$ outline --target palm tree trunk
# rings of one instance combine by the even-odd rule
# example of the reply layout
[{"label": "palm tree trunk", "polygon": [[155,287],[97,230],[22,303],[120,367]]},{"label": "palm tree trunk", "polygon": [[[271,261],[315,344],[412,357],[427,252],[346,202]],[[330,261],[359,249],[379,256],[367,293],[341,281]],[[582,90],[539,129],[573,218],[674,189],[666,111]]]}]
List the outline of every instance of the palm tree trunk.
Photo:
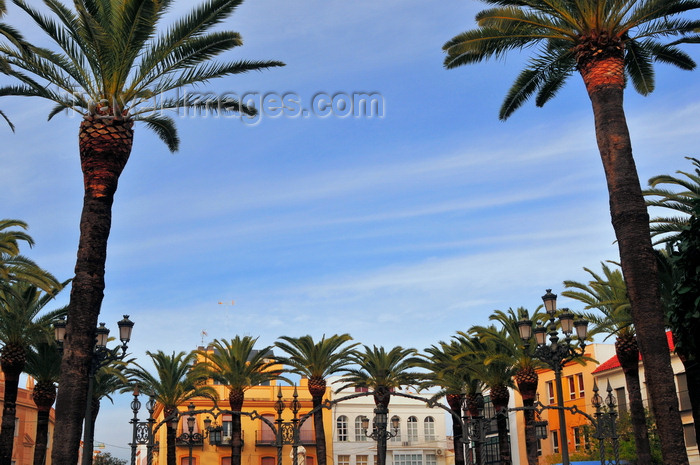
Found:
[{"label": "palm tree trunk", "polygon": [[[177,465],[176,451],[177,425],[173,428],[170,427],[170,421],[167,421],[165,425],[166,427],[166,465]],[[166,419],[170,418],[174,416],[176,412],[176,408],[165,408],[164,411],[164,418]]]},{"label": "palm tree trunk", "polygon": [[88,378],[95,338],[95,331],[103,297],[107,242],[111,226],[112,204],[119,177],[129,157],[133,138],[133,121],[103,120],[89,115],[81,124],[79,136],[81,163],[84,179],[84,193],[83,208],[80,223],[80,235],[77,257],[68,310],[67,327],[56,406],[56,423],[52,463],[57,464],[77,463],[82,424],[87,400]]},{"label": "palm tree trunk", "polygon": [[663,313],[660,300],[656,261],[650,239],[649,220],[632,153],[632,148],[623,108],[623,95],[624,79],[622,50],[619,56],[605,57],[578,65],[592,103],[597,141],[607,180],[612,223],[618,243],[622,269],[627,285],[633,319],[646,373],[654,373],[646,380],[660,439],[663,458],[666,465],[684,465],[688,464],[669,351],[658,349],[667,346]]},{"label": "palm tree trunk", "polygon": [[538,465],[537,444],[537,440],[535,428],[535,419],[534,404],[536,397],[537,383],[533,384],[529,382],[518,382],[518,389],[522,397],[524,410],[525,436],[526,456],[529,465]]},{"label": "palm tree trunk", "polygon": [[[617,355],[625,377],[629,398],[630,415],[634,436],[638,463],[642,464],[647,463],[652,463],[646,416],[641,394],[641,387],[638,368],[639,360],[639,351],[633,348],[637,346],[635,342],[624,344],[625,350],[616,343],[615,346]],[[622,338],[618,337],[618,343]],[[634,336],[630,339],[634,340]]]},{"label": "palm tree trunk", "polygon": [[242,443],[242,432],[241,417],[240,413],[242,410],[244,398],[244,393],[241,389],[235,391],[232,389],[229,394],[229,404],[232,411],[232,426],[231,449],[231,465],[241,465]]},{"label": "palm tree trunk", "polygon": [[496,419],[498,432],[500,465],[511,465],[511,456],[509,436],[508,425],[508,408],[509,394],[506,386],[496,386],[496,393],[494,396],[494,388],[491,389],[491,399],[496,415]]},{"label": "palm tree trunk", "polygon": [[2,415],[2,422],[0,428],[0,465],[12,465],[12,458],[13,452],[17,394],[18,390],[19,376],[21,372],[14,367],[6,368],[3,364],[2,369],[5,381],[4,394],[4,401]]},{"label": "palm tree trunk", "polygon": [[38,406],[37,415],[37,421],[33,462],[33,465],[45,465],[46,461],[46,453],[48,441],[49,419],[51,405],[47,406]]},{"label": "palm tree trunk", "polygon": [[[452,422],[453,436],[453,445],[455,453],[455,465],[465,465],[464,445],[462,441],[463,431],[462,424],[454,418],[451,418]],[[448,394],[446,397],[447,402],[451,410],[459,417],[461,414],[463,400],[463,396],[458,394]]]},{"label": "palm tree trunk", "polygon": [[317,460],[319,465],[326,465],[326,457],[327,451],[325,433],[323,421],[323,408],[321,407],[323,400],[323,396],[314,396],[312,399],[312,404],[314,409],[313,418],[316,443],[316,450]]}]

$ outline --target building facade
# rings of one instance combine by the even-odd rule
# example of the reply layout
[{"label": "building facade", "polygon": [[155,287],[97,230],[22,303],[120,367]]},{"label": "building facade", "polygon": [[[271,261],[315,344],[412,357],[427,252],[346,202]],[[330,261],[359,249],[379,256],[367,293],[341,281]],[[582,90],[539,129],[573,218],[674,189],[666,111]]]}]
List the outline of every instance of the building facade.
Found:
[{"label": "building facade", "polygon": [[[695,438],[695,427],[692,416],[692,409],[688,392],[683,363],[675,353],[671,332],[667,332],[668,345],[671,352],[671,361],[679,402],[679,408],[684,430],[684,437],[689,459],[691,465],[700,465],[700,456]],[[627,412],[629,400],[624,374],[616,355],[603,362],[593,373],[596,381],[601,391],[605,390],[609,381],[620,412]],[[639,370],[639,375],[641,383],[641,395],[646,408],[649,408],[644,369],[640,355]]]},{"label": "building facade", "polygon": [[[399,427],[396,436],[387,441],[387,464],[400,465],[447,465],[447,447],[445,413],[441,408],[429,408],[425,402],[393,395],[389,405],[389,430],[392,418],[398,418]],[[332,436],[333,464],[338,465],[373,465],[377,463],[377,443],[366,435],[362,427],[362,418],[368,418],[371,432],[374,404],[372,394],[346,400],[341,399],[349,395],[363,392],[350,388],[333,393],[333,400],[338,402],[333,405],[332,418]],[[407,390],[406,393],[418,395]],[[336,382],[338,377],[331,380]]]}]

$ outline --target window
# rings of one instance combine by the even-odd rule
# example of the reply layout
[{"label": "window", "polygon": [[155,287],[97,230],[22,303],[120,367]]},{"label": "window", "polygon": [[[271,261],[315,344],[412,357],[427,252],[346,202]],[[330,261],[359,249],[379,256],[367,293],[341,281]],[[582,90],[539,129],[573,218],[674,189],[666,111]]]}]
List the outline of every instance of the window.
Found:
[{"label": "window", "polygon": [[583,444],[583,436],[580,427],[573,427],[572,429],[574,441],[574,449],[577,451],[581,449]]},{"label": "window", "polygon": [[226,414],[222,416],[222,441],[226,443],[230,441],[232,434],[232,418],[231,414],[227,415]]},{"label": "window", "polygon": [[191,463],[189,457],[182,457],[181,460],[181,465],[196,465],[196,459],[194,456],[191,461]]},{"label": "window", "polygon": [[366,387],[355,387],[354,390],[354,392],[359,393],[369,392],[369,389]]},{"label": "window", "polygon": [[337,418],[337,433],[339,442],[343,442],[348,441],[348,418],[344,415]]},{"label": "window", "polygon": [[681,373],[676,375],[676,380],[678,392],[679,402],[679,408],[681,411],[692,410],[687,383],[686,373]]},{"label": "window", "polygon": [[18,437],[19,435],[19,431],[20,421],[18,417],[15,417],[14,428],[14,437]]},{"label": "window", "polygon": [[[275,457],[262,457],[261,460],[261,465],[275,465],[276,460]],[[230,464],[230,457],[228,457],[229,461]]]},{"label": "window", "polygon": [[422,454],[418,453],[394,453],[393,456],[393,465],[423,465],[422,460]]},{"label": "window", "polygon": [[554,385],[553,381],[548,381],[546,384],[547,388],[548,402],[549,404],[553,404],[555,401],[554,389]]},{"label": "window", "polygon": [[306,456],[306,465],[314,465],[315,462],[313,461],[315,460],[313,456]]},{"label": "window", "polygon": [[553,453],[559,453],[559,446],[558,431],[551,431]]},{"label": "window", "polygon": [[337,465],[350,465],[350,456],[348,455],[338,455],[337,458]]},{"label": "window", "polygon": [[357,455],[356,458],[356,465],[368,465],[368,455]]},{"label": "window", "polygon": [[[261,429],[260,442],[269,444],[276,442],[276,438],[275,433],[271,427],[264,420],[260,420],[261,424]],[[275,415],[267,414],[262,417],[274,423],[275,419]]]},{"label": "window", "polygon": [[627,400],[625,391],[625,387],[615,388],[615,396],[617,401],[618,409],[618,413],[627,413]]},{"label": "window", "polygon": [[689,423],[683,425],[684,434],[686,447],[697,447],[697,443],[695,434],[694,423]]},{"label": "window", "polygon": [[299,439],[303,442],[315,442],[315,435],[313,427],[313,418],[309,417],[300,425],[299,434]]},{"label": "window", "polygon": [[424,423],[424,433],[426,441],[436,441],[435,430],[435,423],[434,418],[429,416],[425,418]]},{"label": "window", "polygon": [[575,383],[575,377],[573,376],[569,376],[567,377],[569,388],[570,399],[576,399],[576,393],[577,391]]},{"label": "window", "polygon": [[425,465],[436,465],[437,463],[437,458],[436,454],[426,454],[425,457]]},{"label": "window", "polygon": [[408,417],[407,434],[407,440],[410,442],[418,442],[418,419],[414,416]]},{"label": "window", "polygon": [[357,442],[366,441],[369,439],[368,438],[363,430],[362,425],[362,420],[367,417],[362,415],[355,417],[355,441]]},{"label": "window", "polygon": [[[397,420],[399,427],[395,432],[396,432],[396,436],[394,436],[391,440],[391,442],[401,442],[401,433],[400,418],[397,416],[393,416],[390,421],[389,425],[393,425],[393,423]],[[392,429],[394,427],[388,426]]]},{"label": "window", "polygon": [[583,375],[579,374],[575,376],[577,376],[578,382],[579,395],[580,399],[585,397],[585,391]]}]

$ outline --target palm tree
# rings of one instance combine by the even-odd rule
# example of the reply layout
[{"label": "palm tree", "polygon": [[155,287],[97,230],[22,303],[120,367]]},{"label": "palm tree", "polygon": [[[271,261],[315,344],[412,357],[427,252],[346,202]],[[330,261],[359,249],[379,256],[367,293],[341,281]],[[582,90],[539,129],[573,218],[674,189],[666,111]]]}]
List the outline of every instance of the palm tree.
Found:
[{"label": "palm tree", "polygon": [[564,281],[564,286],[571,290],[563,291],[562,295],[586,303],[585,309],[597,309],[600,313],[584,313],[583,317],[593,324],[590,334],[605,333],[616,336],[615,346],[616,354],[624,374],[629,397],[630,416],[633,429],[638,463],[652,463],[651,451],[644,407],[641,394],[641,386],[638,368],[639,364],[639,351],[625,281],[619,269],[611,269],[607,264],[602,263],[602,276],[587,268],[583,268],[593,277],[587,284],[575,281]]},{"label": "palm tree", "polygon": [[199,353],[207,359],[204,364],[208,367],[210,375],[214,380],[228,386],[229,390],[228,400],[232,416],[232,450],[231,465],[241,465],[242,435],[240,413],[244,404],[245,393],[250,387],[263,384],[273,380],[280,379],[280,373],[273,369],[278,362],[272,358],[271,345],[258,350],[253,349],[258,338],[236,336],[233,340],[216,340],[208,346],[214,351],[208,349]]},{"label": "palm tree", "polygon": [[288,371],[308,378],[308,390],[312,397],[314,412],[313,418],[316,442],[316,452],[319,465],[326,465],[326,441],[323,420],[323,412],[321,407],[327,386],[326,378],[337,372],[347,364],[352,350],[358,343],[342,346],[353,338],[347,333],[340,335],[334,335],[326,339],[325,335],[316,343],[310,335],[295,338],[286,336],[280,336],[281,341],[276,341],[275,346],[287,353],[288,357],[277,357],[278,362],[288,366]]},{"label": "palm tree", "polygon": [[[84,451],[89,451],[93,450],[95,426],[101,405],[101,401],[104,397],[113,403],[112,394],[118,391],[131,388],[128,378],[124,373],[125,369],[129,364],[134,362],[134,358],[127,360],[117,360],[113,361],[109,364],[98,369],[93,380],[92,403],[90,411],[90,418],[84,421],[91,421],[90,436],[84,444]],[[93,461],[93,454],[88,454],[83,457],[91,465]]]},{"label": "palm tree", "polygon": [[64,308],[40,314],[47,304],[52,300],[59,291],[44,293],[34,285],[23,282],[18,282],[11,285],[11,290],[7,292],[0,287],[0,294],[4,294],[4,298],[0,300],[0,341],[2,345],[0,352],[0,364],[5,380],[4,387],[2,419],[0,430],[0,465],[11,465],[14,439],[16,401],[20,374],[24,371],[28,351],[31,344],[51,341],[53,336],[50,332],[50,324],[66,313]]},{"label": "palm tree", "polygon": [[505,55],[508,51],[540,46],[538,51],[510,89],[500,110],[500,118],[505,119],[536,93],[535,102],[540,107],[551,99],[576,70],[580,73],[592,104],[598,145],[607,180],[612,221],[619,248],[622,270],[628,282],[628,290],[641,351],[647,372],[658,374],[647,382],[662,446],[664,462],[670,465],[689,463],[683,441],[682,427],[668,351],[655,350],[666,344],[655,259],[650,237],[649,220],[632,152],[632,147],[623,107],[623,96],[627,77],[638,92],[646,95],[654,89],[653,60],[660,61],[688,70],[695,68],[694,61],[674,44],[664,44],[658,39],[692,33],[700,25],[700,21],[682,19],[680,15],[700,7],[700,3],[686,0],[484,0],[497,6],[477,14],[478,28],[462,33],[446,43],[443,48],[447,54],[444,66],[451,68]]},{"label": "palm tree", "polygon": [[489,319],[501,324],[501,328],[497,331],[494,326],[475,326],[470,330],[481,338],[490,340],[499,347],[500,354],[493,358],[499,358],[507,365],[511,365],[514,370],[513,376],[523,401],[525,425],[525,440],[527,460],[529,465],[537,465],[538,461],[537,446],[537,438],[535,432],[535,419],[534,404],[537,399],[537,389],[539,378],[536,370],[544,365],[533,356],[537,346],[528,344],[524,345],[520,337],[518,323],[522,320],[540,321],[544,318],[542,314],[536,311],[530,320],[528,310],[520,306],[515,312],[511,307],[507,311],[495,310]]},{"label": "palm tree", "polygon": [[[147,352],[152,361],[156,372],[151,372],[137,363],[133,363],[133,367],[125,371],[132,383],[137,383],[145,394],[154,396],[156,401],[163,406],[164,417],[165,421],[176,417],[178,413],[178,406],[195,397],[205,397],[216,398],[216,391],[210,386],[203,384],[207,377],[206,367],[202,364],[197,362],[197,356],[195,352],[187,353],[183,351],[169,355],[159,351],[155,353]],[[176,465],[176,429],[167,427],[167,465]]]},{"label": "palm tree", "polygon": [[[57,279],[48,272],[40,268],[35,262],[20,254],[20,242],[32,247],[34,242],[31,236],[24,232],[28,227],[26,223],[19,220],[9,219],[0,219],[0,289],[7,293],[12,291],[11,283],[21,281],[33,284],[45,292],[51,292],[61,286]],[[0,300],[4,298],[2,293]],[[2,25],[0,22],[0,30]]]},{"label": "palm tree", "polygon": [[[646,199],[647,206],[660,207],[673,210],[676,216],[656,217],[652,218],[650,227],[652,238],[663,235],[655,241],[655,245],[666,243],[673,243],[677,241],[681,232],[689,226],[689,218],[693,214],[694,202],[700,199],[700,159],[685,157],[695,165],[695,173],[677,170],[678,174],[684,175],[687,179],[666,174],[652,177],[648,182],[650,188],[643,191],[644,196],[651,197]],[[681,187],[680,191],[670,190],[670,186]],[[666,187],[658,187],[662,184]]]},{"label": "palm tree", "polygon": [[230,16],[243,0],[208,0],[196,6],[163,32],[159,32],[161,22],[174,4],[174,0],[74,0],[74,11],[58,0],[44,0],[47,16],[21,0],[13,0],[46,34],[59,51],[35,47],[30,54],[8,45],[0,45],[0,54],[5,54],[9,68],[6,73],[19,80],[20,84],[2,87],[0,95],[39,97],[54,103],[49,119],[65,110],[82,114],[79,135],[80,160],[84,178],[84,197],[74,282],[72,288],[57,405],[57,432],[53,454],[53,463],[74,463],[77,459],[80,437],[80,427],[87,400],[88,374],[94,337],[105,286],[104,275],[113,200],[119,178],[130,156],[135,122],[141,121],[165,142],[169,150],[177,151],[179,143],[174,121],[163,111],[187,107],[224,112],[254,114],[256,110],[231,99],[212,103],[186,92],[171,96],[177,90],[206,83],[212,79],[284,65],[277,61],[212,61],[223,53],[242,45],[241,35],[232,31],[214,29]]},{"label": "palm tree", "polygon": [[[481,391],[483,387],[472,371],[462,361],[457,358],[460,352],[460,346],[454,339],[449,344],[443,341],[426,349],[426,359],[422,365],[427,371],[421,384],[420,388],[437,387],[441,389],[432,397],[436,400],[444,396],[450,408],[458,417],[462,417],[462,411],[465,397]],[[455,465],[465,465],[463,429],[462,424],[453,417],[452,421],[453,435],[453,444],[455,452]]]},{"label": "palm tree", "polygon": [[371,346],[363,345],[363,351],[354,350],[349,359],[357,367],[342,369],[343,374],[342,379],[346,384],[340,387],[338,391],[350,387],[366,388],[373,392],[374,405],[388,407],[391,392],[402,387],[415,385],[421,380],[423,375],[411,370],[421,365],[423,360],[418,357],[415,349],[396,346],[387,352],[384,347]]},{"label": "palm tree", "polygon": [[57,384],[59,377],[61,356],[55,342],[40,342],[33,345],[27,353],[25,372],[34,378],[35,382],[31,397],[37,407],[37,423],[36,427],[33,465],[45,465],[48,442],[49,418],[51,409],[56,397]]},{"label": "palm tree", "polygon": [[[495,412],[498,432],[500,463],[504,465],[512,464],[507,422],[508,416],[508,405],[510,397],[509,388],[514,387],[513,379],[517,370],[512,359],[501,356],[503,349],[497,341],[507,339],[505,331],[492,325],[488,327],[472,327],[468,333],[459,331],[455,337],[461,346],[462,352],[458,355],[474,372],[489,389],[489,396]],[[472,400],[472,412],[478,401],[478,397]]]}]

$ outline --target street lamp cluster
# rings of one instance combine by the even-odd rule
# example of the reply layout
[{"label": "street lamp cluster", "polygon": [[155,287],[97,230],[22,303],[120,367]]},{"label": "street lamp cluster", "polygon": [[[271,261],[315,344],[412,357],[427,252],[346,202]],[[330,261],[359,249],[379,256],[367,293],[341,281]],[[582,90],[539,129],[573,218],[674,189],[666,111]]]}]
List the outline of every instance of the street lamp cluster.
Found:
[{"label": "street lamp cluster", "polygon": [[[561,374],[563,366],[567,363],[583,356],[586,345],[586,340],[588,333],[588,321],[576,318],[566,307],[559,311],[558,323],[564,336],[564,340],[560,339],[556,318],[558,313],[556,305],[557,295],[552,293],[548,288],[542,298],[549,320],[547,326],[539,325],[532,331],[533,322],[527,318],[518,323],[519,334],[527,348],[534,332],[537,345],[533,356],[548,365],[554,371],[557,394],[557,407],[559,415],[560,432],[559,432],[563,465],[570,465],[568,446]],[[577,342],[575,344],[572,338],[575,330]],[[550,345],[547,345],[547,336],[549,336]]]},{"label": "street lamp cluster", "polygon": [[387,431],[388,417],[388,406],[381,404],[374,409],[374,416],[372,432],[368,432],[369,426],[369,418],[363,416],[361,421],[363,433],[377,442],[377,465],[385,465],[386,461],[386,457],[387,441],[392,438],[397,436],[400,425],[400,421],[398,417],[392,417],[391,421],[392,431]]},{"label": "street lamp cluster", "polygon": [[[130,341],[134,323],[129,319],[129,315],[123,315],[123,319],[118,322],[120,346],[109,350],[107,346],[110,330],[102,322],[95,330],[95,338],[90,369],[88,375],[88,389],[84,425],[84,432],[82,465],[90,465],[92,461],[93,441],[92,420],[92,403],[95,375],[99,369],[113,362],[124,358]],[[54,337],[60,352],[62,353],[66,334],[67,321],[63,317],[54,323]]]}]

